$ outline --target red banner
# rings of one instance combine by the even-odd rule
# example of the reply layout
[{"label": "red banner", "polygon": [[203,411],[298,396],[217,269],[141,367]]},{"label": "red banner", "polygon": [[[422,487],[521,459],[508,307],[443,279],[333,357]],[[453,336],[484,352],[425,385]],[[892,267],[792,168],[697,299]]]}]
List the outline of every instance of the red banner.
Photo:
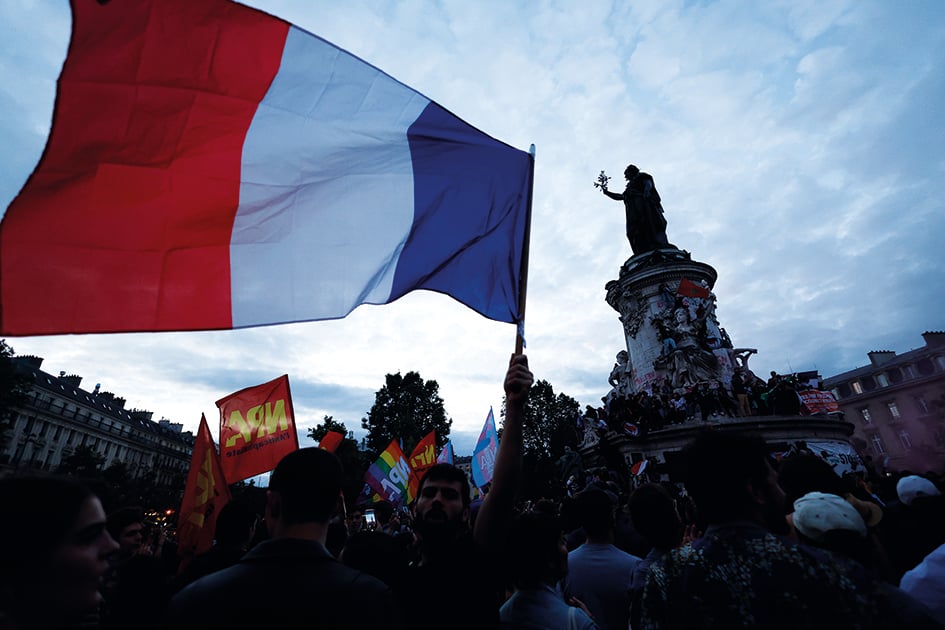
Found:
[{"label": "red banner", "polygon": [[288,376],[284,375],[266,383],[241,390],[217,401],[216,404],[220,411],[220,440],[221,462],[226,479],[232,483],[273,470],[283,456],[299,448],[289,385]]},{"label": "red banner", "polygon": [[818,390],[804,390],[798,392],[805,414],[826,413],[840,412],[839,405],[831,392]]},{"label": "red banner", "polygon": [[[426,471],[436,463],[436,451],[435,453],[436,441],[435,430],[431,430],[416,446],[410,456],[408,461],[414,473],[415,484],[419,487],[419,481],[423,476]],[[412,496],[416,496],[418,488],[413,488]]]},{"label": "red banner", "polygon": [[689,297],[707,298],[711,295],[709,289],[703,286],[696,284],[685,278],[680,281],[677,291],[677,295]]},{"label": "red banner", "polygon": [[183,559],[180,569],[194,556],[210,549],[214,536],[217,516],[222,508],[231,498],[230,491],[224,474],[221,468],[220,461],[206,418],[202,415],[196,438],[182,502],[178,516],[178,553]]}]

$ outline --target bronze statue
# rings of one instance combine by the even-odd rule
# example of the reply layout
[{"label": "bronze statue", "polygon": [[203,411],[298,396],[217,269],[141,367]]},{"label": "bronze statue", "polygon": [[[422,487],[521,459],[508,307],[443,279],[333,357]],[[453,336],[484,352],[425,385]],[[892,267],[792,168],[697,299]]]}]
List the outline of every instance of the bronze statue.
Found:
[{"label": "bronze statue", "polygon": [[600,188],[604,194],[612,199],[624,202],[626,214],[626,232],[632,251],[636,255],[664,248],[676,248],[667,241],[666,224],[660,197],[655,188],[654,180],[649,174],[642,172],[634,165],[629,165],[624,172],[628,184],[623,194],[610,192],[607,188],[608,178],[602,171],[594,185]]}]

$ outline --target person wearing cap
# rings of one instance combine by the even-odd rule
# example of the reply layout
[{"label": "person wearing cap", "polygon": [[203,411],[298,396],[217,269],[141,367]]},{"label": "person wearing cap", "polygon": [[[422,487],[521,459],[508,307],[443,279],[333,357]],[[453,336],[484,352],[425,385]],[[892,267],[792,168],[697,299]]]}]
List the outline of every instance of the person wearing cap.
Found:
[{"label": "person wearing cap", "polygon": [[900,479],[897,483],[896,489],[898,497],[901,503],[910,506],[918,499],[921,500],[926,497],[936,497],[942,494],[935,485],[929,480],[923,477],[916,475],[907,475]]},{"label": "person wearing cap", "polygon": [[870,564],[870,554],[867,538],[867,526],[857,509],[844,498],[830,493],[810,492],[795,500],[792,522],[801,542],[820,547],[841,554],[857,561],[866,566]]},{"label": "person wearing cap", "polygon": [[[640,627],[644,630],[669,629],[788,628],[933,628],[938,627],[918,604],[897,589],[890,591],[853,560],[789,539],[783,491],[767,445],[760,436],[728,430],[703,430],[680,453],[686,489],[707,527],[702,537],[669,552],[651,566],[640,600]],[[841,509],[858,533],[865,530],[865,524],[856,525],[857,512],[839,496],[829,501]],[[802,526],[815,535],[821,528]]]},{"label": "person wearing cap", "polygon": [[[856,561],[865,566],[870,563],[871,557],[867,526],[857,509],[847,500],[834,494],[815,492],[809,492],[794,502],[793,523],[801,541]],[[888,618],[896,620],[899,627],[914,629],[940,627],[932,611],[927,605],[901,588],[884,581],[879,581],[876,586],[878,592],[883,599]]]},{"label": "person wearing cap", "polygon": [[900,583],[901,589],[928,607],[934,618],[945,628],[945,543],[934,550],[915,567],[904,574]]},{"label": "person wearing cap", "polygon": [[896,489],[898,501],[888,507],[880,532],[883,543],[889,554],[890,559],[896,572],[896,580],[901,579],[904,573],[914,568],[930,553],[945,542],[945,499],[938,487],[925,477],[910,474],[904,476],[897,482]]}]

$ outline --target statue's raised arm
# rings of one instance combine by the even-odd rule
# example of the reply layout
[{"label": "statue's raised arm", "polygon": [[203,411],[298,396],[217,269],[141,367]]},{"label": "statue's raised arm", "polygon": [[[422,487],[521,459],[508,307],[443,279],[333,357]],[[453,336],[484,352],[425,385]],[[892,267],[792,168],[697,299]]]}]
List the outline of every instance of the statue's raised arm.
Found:
[{"label": "statue's raised arm", "polygon": [[626,231],[633,253],[637,255],[658,249],[675,247],[668,242],[666,234],[666,224],[659,194],[656,189],[652,176],[639,170],[635,165],[629,165],[624,172],[627,183],[626,190],[622,194],[610,192],[607,188],[608,177],[602,172],[595,184],[607,197],[624,202],[626,215]]}]

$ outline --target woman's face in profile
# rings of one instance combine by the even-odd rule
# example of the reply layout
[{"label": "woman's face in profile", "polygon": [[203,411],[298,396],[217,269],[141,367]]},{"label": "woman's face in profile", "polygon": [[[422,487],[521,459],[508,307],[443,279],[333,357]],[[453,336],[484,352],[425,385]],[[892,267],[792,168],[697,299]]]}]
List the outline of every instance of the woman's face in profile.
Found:
[{"label": "woman's face in profile", "polygon": [[58,544],[50,550],[47,563],[43,570],[43,584],[39,587],[43,593],[35,593],[46,605],[56,608],[65,617],[72,617],[96,610],[101,601],[102,582],[108,567],[107,558],[119,548],[105,528],[106,516],[100,500],[94,496],[86,499],[79,511],[74,525]]}]

